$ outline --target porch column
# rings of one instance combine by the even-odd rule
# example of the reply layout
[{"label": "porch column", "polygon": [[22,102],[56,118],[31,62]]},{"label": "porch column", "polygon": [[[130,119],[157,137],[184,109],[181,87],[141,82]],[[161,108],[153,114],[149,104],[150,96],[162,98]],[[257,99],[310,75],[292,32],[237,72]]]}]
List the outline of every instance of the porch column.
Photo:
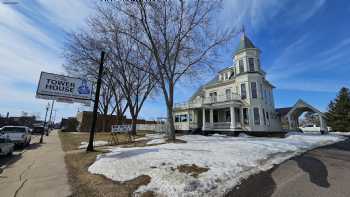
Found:
[{"label": "porch column", "polygon": [[328,131],[327,124],[326,126],[325,120],[319,113],[320,125],[320,130],[322,134],[329,132]]},{"label": "porch column", "polygon": [[243,114],[243,107],[241,107],[240,110],[240,118],[241,116],[240,120],[241,126],[243,129],[244,125]]},{"label": "porch column", "polygon": [[233,106],[230,106],[230,117],[231,121],[230,128],[233,129],[236,127],[235,119],[235,115],[234,108]]},{"label": "porch column", "polygon": [[213,109],[210,109],[210,125],[212,128],[213,124]]},{"label": "porch column", "polygon": [[288,127],[290,131],[292,128],[292,124],[291,120],[292,122],[290,115],[287,116],[288,122]]},{"label": "porch column", "polygon": [[206,123],[205,110],[206,112],[205,108],[202,108],[202,130],[203,132],[206,128],[205,125]]}]

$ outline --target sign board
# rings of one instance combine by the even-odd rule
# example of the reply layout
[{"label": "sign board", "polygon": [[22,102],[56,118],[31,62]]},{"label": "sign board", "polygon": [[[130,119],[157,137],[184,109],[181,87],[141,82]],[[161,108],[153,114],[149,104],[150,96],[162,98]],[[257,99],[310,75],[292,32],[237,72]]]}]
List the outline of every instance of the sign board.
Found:
[{"label": "sign board", "polygon": [[131,125],[112,125],[112,127],[111,131],[114,133],[127,133],[131,131]]},{"label": "sign board", "polygon": [[85,104],[86,105],[90,105],[90,101],[92,100],[92,89],[93,85],[92,82],[85,79],[83,79],[72,77],[43,72],[41,72],[40,78],[36,94],[36,98],[51,100],[55,100],[59,102],[72,103],[76,102]]}]

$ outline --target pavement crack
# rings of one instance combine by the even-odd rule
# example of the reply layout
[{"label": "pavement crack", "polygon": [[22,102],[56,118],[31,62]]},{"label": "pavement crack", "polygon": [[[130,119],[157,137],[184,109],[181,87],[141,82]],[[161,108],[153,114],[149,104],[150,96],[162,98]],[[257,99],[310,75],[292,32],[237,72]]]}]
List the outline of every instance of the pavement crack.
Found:
[{"label": "pavement crack", "polygon": [[19,179],[20,185],[16,190],[14,194],[14,197],[16,197],[19,191],[23,188],[24,184],[29,180],[27,179],[26,178],[23,182],[22,179],[23,175],[34,165],[35,161],[34,161],[29,165],[28,165],[26,169],[24,169],[22,173],[19,175]]},{"label": "pavement crack", "polygon": [[24,174],[26,172],[34,165],[35,161],[34,161],[29,165],[28,166],[22,173],[21,173],[19,177],[19,181],[23,180],[22,179],[22,177]]},{"label": "pavement crack", "polygon": [[29,179],[25,179],[21,184],[19,187],[19,189],[18,187],[14,194],[14,197],[18,196],[17,195],[20,190],[28,180]]}]

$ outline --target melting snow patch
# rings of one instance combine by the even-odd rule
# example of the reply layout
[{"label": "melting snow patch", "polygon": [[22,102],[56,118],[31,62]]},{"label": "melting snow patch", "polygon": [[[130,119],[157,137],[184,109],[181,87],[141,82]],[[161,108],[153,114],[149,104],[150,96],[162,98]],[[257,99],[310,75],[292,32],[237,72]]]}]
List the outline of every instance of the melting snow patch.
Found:
[{"label": "melting snow patch", "polygon": [[146,144],[148,145],[161,144],[166,142],[166,139],[162,138],[160,139],[154,139],[150,141],[149,140]]},{"label": "melting snow patch", "polygon": [[[108,142],[106,141],[94,141],[93,146],[96,147],[100,146],[104,146],[108,145]],[[87,148],[88,144],[89,143],[84,141],[82,142],[81,143],[79,147],[79,149],[83,149]]]},{"label": "melting snow patch", "polygon": [[330,132],[330,134],[340,135],[349,136],[350,136],[350,132]]},{"label": "melting snow patch", "polygon": [[[142,175],[150,175],[151,181],[148,185],[139,187],[135,194],[151,191],[160,196],[221,196],[238,184],[241,180],[259,172],[272,168],[274,164],[278,164],[292,157],[314,148],[334,143],[345,139],[344,137],[333,135],[317,135],[291,134],[285,138],[228,137],[214,136],[209,137],[196,135],[186,135],[178,138],[187,141],[187,143],[170,143],[153,146],[126,148],[112,148],[110,153],[102,154],[98,156],[96,160],[88,169],[90,173],[101,174],[115,181],[127,181]],[[179,172],[176,166],[189,164],[195,164],[199,166],[210,170],[199,174],[197,178],[193,177],[188,174]]]}]

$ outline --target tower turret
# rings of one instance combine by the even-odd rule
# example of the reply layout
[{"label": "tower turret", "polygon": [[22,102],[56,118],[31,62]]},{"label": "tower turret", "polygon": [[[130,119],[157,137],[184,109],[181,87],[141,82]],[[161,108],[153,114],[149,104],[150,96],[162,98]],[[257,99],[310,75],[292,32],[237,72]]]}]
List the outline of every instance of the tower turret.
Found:
[{"label": "tower turret", "polygon": [[260,63],[260,51],[247,36],[244,31],[241,36],[239,44],[236,50],[235,51],[234,60],[235,58],[236,68],[236,73],[239,74],[250,72],[261,72]]}]

